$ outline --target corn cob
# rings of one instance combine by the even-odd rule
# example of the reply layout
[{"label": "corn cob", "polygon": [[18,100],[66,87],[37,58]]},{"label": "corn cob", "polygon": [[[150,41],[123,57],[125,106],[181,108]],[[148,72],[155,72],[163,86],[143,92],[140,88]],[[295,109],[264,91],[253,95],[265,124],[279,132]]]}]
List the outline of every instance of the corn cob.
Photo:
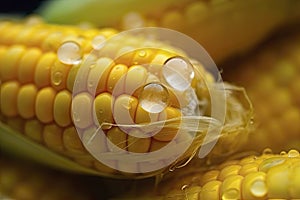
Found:
[{"label": "corn cob", "polygon": [[[114,152],[117,148],[136,153],[143,153],[154,152],[171,143],[173,148],[177,145],[184,144],[192,135],[186,134],[176,135],[181,125],[190,126],[196,126],[192,123],[185,125],[180,119],[186,111],[190,116],[199,109],[195,101],[202,100],[208,102],[202,114],[209,117],[213,115],[213,111],[208,110],[209,104],[213,104],[208,89],[214,82],[214,77],[206,71],[204,67],[194,62],[186,67],[198,66],[195,77],[191,79],[191,87],[185,83],[183,90],[174,82],[168,82],[174,89],[160,84],[159,79],[154,75],[147,77],[149,68],[145,68],[141,65],[151,63],[151,73],[161,69],[161,66],[174,66],[174,62],[186,62],[181,58],[186,54],[181,50],[159,42],[152,42],[161,49],[145,48],[125,53],[128,46],[132,48],[144,42],[148,45],[152,43],[138,38],[119,39],[116,44],[108,45],[104,48],[106,54],[95,59],[99,52],[95,51],[100,45],[94,41],[102,41],[114,35],[116,31],[109,29],[95,30],[68,26],[48,25],[38,22],[30,21],[26,23],[4,22],[0,23],[0,69],[1,91],[1,134],[9,133],[1,137],[2,146],[8,149],[15,145],[18,153],[21,149],[25,154],[29,154],[36,159],[59,167],[70,168],[71,165],[77,171],[108,176],[119,176],[141,177],[154,174],[142,173],[138,174],[126,173],[119,174],[122,168],[129,168],[135,170],[137,166],[128,162],[123,166],[112,158],[108,160],[109,164],[104,165],[93,156],[100,152]],[[251,115],[251,104],[239,102],[239,98],[232,95],[226,95],[227,110],[221,111],[218,115],[225,113],[225,122],[221,138],[222,144],[226,144],[242,132],[241,141],[246,139]],[[128,136],[119,124],[127,124],[126,118],[133,118],[137,124],[143,127],[154,118],[159,123],[164,122],[160,131],[152,137],[139,138],[132,135]],[[185,159],[195,154],[196,146],[201,145],[207,132],[207,120],[194,129],[200,133],[180,159]],[[101,130],[108,136],[103,140],[96,134],[99,130],[93,123],[101,123]],[[220,149],[216,148],[215,154],[222,154],[224,146],[220,145]],[[65,160],[57,155],[62,155],[81,165],[76,165],[69,160]],[[84,66],[88,66],[89,74],[82,74]],[[16,134],[10,129],[23,133],[25,139]],[[176,95],[177,90],[181,91],[182,100],[178,99]],[[80,85],[80,80],[86,78],[90,81]],[[159,101],[154,106],[154,112],[149,102]],[[42,151],[51,157],[52,161],[42,155]],[[234,151],[238,148],[235,143],[230,150]],[[97,112],[92,116],[92,104]],[[141,84],[141,88],[135,89],[135,84]],[[17,144],[12,139],[26,145]],[[120,81],[122,85],[120,92],[116,88],[120,88]],[[166,77],[171,71],[165,71]],[[206,144],[217,138],[211,138]],[[121,55],[115,59],[114,54]],[[95,84],[96,82],[100,76],[99,84]],[[186,68],[191,71],[197,68]],[[113,55],[114,61],[108,56]],[[34,148],[41,152],[34,152]],[[49,149],[57,153],[50,153]],[[120,79],[126,75],[126,79]]]},{"label": "corn cob", "polygon": [[[134,199],[160,199],[192,200],[212,199],[251,200],[282,199],[300,199],[300,177],[300,159],[299,152],[295,150],[291,150],[287,153],[282,151],[280,154],[273,154],[268,149],[260,156],[251,156],[245,157],[239,160],[229,160],[219,165],[211,167],[211,169],[191,168],[188,172],[180,174],[169,179],[166,179],[158,185],[157,190],[151,194],[134,196]],[[122,197],[119,199],[133,199],[132,197]]]},{"label": "corn cob", "polygon": [[253,103],[255,108],[255,116],[254,121],[257,126],[257,131],[250,135],[249,141],[245,148],[248,150],[261,150],[265,148],[271,148],[274,152],[278,152],[292,148],[300,149],[300,128],[299,124],[300,118],[299,84],[300,66],[300,31],[287,34],[282,38],[278,38],[273,40],[267,44],[260,50],[242,61],[233,64],[233,68],[224,72],[225,79],[241,84],[246,88]]},{"label": "corn cob", "polygon": [[52,1],[42,7],[40,12],[44,18],[50,22],[61,23],[79,23],[87,21],[101,27],[114,27],[118,29],[128,29],[146,26],[156,26],[169,28],[180,31],[190,36],[199,42],[212,56],[217,63],[219,63],[229,57],[246,51],[257,44],[274,30],[299,18],[299,11],[300,6],[299,2],[293,0],[283,1],[285,0],[250,1],[226,0],[228,1],[211,0],[207,1],[201,0],[189,0],[145,1],[141,2],[137,0],[119,1],[92,0],[86,1],[56,0],[58,1]]}]

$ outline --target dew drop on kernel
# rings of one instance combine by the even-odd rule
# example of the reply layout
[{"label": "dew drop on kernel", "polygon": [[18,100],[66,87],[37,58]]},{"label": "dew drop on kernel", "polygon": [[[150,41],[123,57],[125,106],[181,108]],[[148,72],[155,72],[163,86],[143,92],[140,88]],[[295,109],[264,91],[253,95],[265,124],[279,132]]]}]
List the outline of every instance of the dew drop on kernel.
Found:
[{"label": "dew drop on kernel", "polygon": [[140,51],[139,51],[138,55],[141,57],[145,57],[147,53],[145,52],[147,51],[142,50]]},{"label": "dew drop on kernel", "polygon": [[263,154],[268,155],[268,154],[272,154],[273,153],[271,149],[269,148],[267,148],[263,150]]},{"label": "dew drop on kernel", "polygon": [[282,156],[286,156],[287,155],[286,151],[281,151],[280,154]]},{"label": "dew drop on kernel", "polygon": [[168,91],[164,86],[159,83],[150,83],[146,85],[143,88],[139,97],[139,101],[142,108],[148,112],[151,113],[159,113],[164,110],[167,106],[169,101],[169,95]]},{"label": "dew drop on kernel", "polygon": [[182,189],[183,191],[187,189],[189,186],[190,185],[184,185],[181,187],[181,191]]},{"label": "dew drop on kernel", "polygon": [[286,159],[281,157],[276,157],[272,158],[269,158],[263,161],[259,166],[259,171],[266,172],[271,168],[275,166],[279,165],[285,162]]},{"label": "dew drop on kernel", "polygon": [[80,118],[78,113],[74,112],[73,113],[73,118],[74,122],[78,122],[76,123],[80,122]]},{"label": "dew drop on kernel", "polygon": [[250,192],[251,192],[253,196],[258,197],[262,197],[266,195],[267,193],[267,188],[266,183],[262,180],[257,180],[253,182],[250,188]]},{"label": "dew drop on kernel", "polygon": [[299,156],[299,152],[296,150],[290,150],[288,153],[288,157],[298,157]]},{"label": "dew drop on kernel", "polygon": [[164,78],[169,85],[176,90],[180,91],[184,91],[188,89],[190,86],[195,74],[194,71],[192,64],[180,57],[173,57],[166,61],[162,69],[162,74]]},{"label": "dew drop on kernel", "polygon": [[88,87],[91,88],[95,87],[94,86],[94,81],[89,81],[88,83]]},{"label": "dew drop on kernel", "polygon": [[105,44],[106,38],[102,35],[97,35],[99,36],[95,36],[92,41],[91,44],[92,42],[92,47],[96,50],[98,50],[102,48]]},{"label": "dew drop on kernel", "polygon": [[88,67],[91,69],[95,68],[96,65],[94,64],[92,64]]},{"label": "dew drop on kernel", "polygon": [[239,190],[235,189],[236,188],[232,188],[227,190],[226,190],[222,196],[222,200],[227,200],[238,199],[240,191],[239,193]]},{"label": "dew drop on kernel", "polygon": [[78,64],[81,62],[82,56],[82,52],[79,44],[73,41],[69,41],[64,43],[58,48],[57,54],[58,58],[62,63],[67,64]]},{"label": "dew drop on kernel", "polygon": [[56,71],[58,72],[53,73],[52,77],[52,81],[55,86],[57,86],[61,84],[62,82],[62,77],[63,79],[62,74],[63,73]]}]

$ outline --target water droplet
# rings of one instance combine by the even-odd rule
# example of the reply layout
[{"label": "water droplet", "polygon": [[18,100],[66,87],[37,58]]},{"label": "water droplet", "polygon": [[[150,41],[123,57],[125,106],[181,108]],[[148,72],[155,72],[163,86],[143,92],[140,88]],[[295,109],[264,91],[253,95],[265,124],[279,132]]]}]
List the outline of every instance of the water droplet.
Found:
[{"label": "water droplet", "polygon": [[296,150],[290,150],[288,153],[288,157],[299,157],[299,152]]},{"label": "water droplet", "polygon": [[273,153],[272,150],[273,149],[267,148],[263,150],[263,154],[272,154]]},{"label": "water droplet", "polygon": [[169,100],[169,95],[168,91],[164,86],[159,83],[150,83],[146,85],[145,85],[139,97],[139,101],[142,108],[148,112],[151,113],[158,113],[162,111],[167,107]]},{"label": "water droplet", "polygon": [[147,51],[142,50],[140,51],[139,51],[138,55],[141,57],[145,57],[147,53],[145,52]]},{"label": "water droplet", "polygon": [[74,122],[80,122],[80,119],[78,113],[74,112],[73,112],[72,116],[73,114],[73,118]]},{"label": "water droplet", "polygon": [[184,91],[188,89],[189,88],[194,77],[194,72],[193,67],[189,62],[184,59],[180,57],[174,57],[168,60],[167,60],[162,69],[162,73],[164,78],[169,85],[175,89],[179,91]]},{"label": "water droplet", "polygon": [[55,86],[56,86],[60,85],[62,82],[62,73],[60,72],[55,72],[54,74],[53,72],[52,81]]},{"label": "water droplet", "polygon": [[266,184],[263,180],[257,180],[253,182],[251,186],[250,191],[251,192],[253,196],[258,197],[262,197],[266,195],[268,190]]},{"label": "water droplet", "polygon": [[266,172],[271,168],[275,166],[279,165],[285,162],[285,158],[277,157],[273,158],[275,157],[271,158],[270,158],[263,161],[259,166],[259,171]]},{"label": "water droplet", "polygon": [[82,58],[82,54],[81,49],[79,44],[73,41],[70,41],[63,43],[59,48],[57,52],[58,59],[63,63],[66,64],[78,64],[80,63]]},{"label": "water droplet", "polygon": [[92,64],[88,67],[91,69],[92,69],[97,65],[93,64]]},{"label": "water droplet", "polygon": [[235,188],[231,188],[231,189],[226,190],[222,196],[222,200],[229,200],[238,199],[239,195],[240,192],[236,189]]},{"label": "water droplet", "polygon": [[92,42],[92,47],[96,50],[98,50],[102,48],[105,44],[106,38],[102,35],[97,35],[99,36],[95,36],[92,41],[91,44]]},{"label": "water droplet", "polygon": [[183,185],[181,188],[181,190],[185,190],[190,186],[188,185]]},{"label": "water droplet", "polygon": [[284,151],[281,151],[280,154],[282,156],[284,156],[288,154]]},{"label": "water droplet", "polygon": [[89,81],[88,83],[88,87],[91,88],[93,88],[94,84],[94,81]]},{"label": "water droplet", "polygon": [[250,122],[251,125],[255,124],[254,123],[254,119],[255,118],[251,117]]}]

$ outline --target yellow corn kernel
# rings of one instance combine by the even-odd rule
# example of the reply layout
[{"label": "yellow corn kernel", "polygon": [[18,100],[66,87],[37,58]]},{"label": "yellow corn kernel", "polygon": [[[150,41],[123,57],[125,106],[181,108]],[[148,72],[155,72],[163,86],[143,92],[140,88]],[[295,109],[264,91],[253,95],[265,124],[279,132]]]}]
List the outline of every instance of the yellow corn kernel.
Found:
[{"label": "yellow corn kernel", "polygon": [[0,77],[2,81],[12,80],[17,78],[18,70],[21,70],[19,69],[18,68],[19,62],[22,56],[25,52],[25,48],[22,46],[15,46],[6,51],[6,53],[2,55],[0,62],[1,63],[0,72]]},{"label": "yellow corn kernel", "polygon": [[20,62],[20,65],[18,71],[18,80],[22,83],[29,83],[33,82],[35,69],[37,62],[42,54],[42,53],[39,49],[35,48],[31,48],[33,49],[30,49],[26,52],[23,55],[19,62]]},{"label": "yellow corn kernel", "polygon": [[56,57],[55,53],[51,52],[49,52],[42,55],[37,64],[36,69],[34,73],[34,82],[38,88],[47,87],[45,86],[50,86],[50,71],[52,64],[53,66],[56,58]]},{"label": "yellow corn kernel", "polygon": [[[245,51],[256,45],[265,38],[272,32],[285,25],[299,20],[299,3],[291,0],[288,1],[274,0],[261,1],[257,0],[247,2],[237,0],[231,1],[227,0],[223,1],[187,0],[174,0],[162,1],[154,0],[141,2],[137,0],[112,2],[102,0],[95,2],[83,2],[79,0],[74,0],[71,5],[67,0],[56,0],[47,4],[42,7],[40,12],[44,18],[50,22],[69,24],[77,24],[83,21],[87,21],[92,23],[99,27],[113,27],[125,30],[147,26],[152,26],[170,28],[184,33],[190,36],[204,46],[217,63],[227,58]],[[115,10],[115,12],[107,12],[110,10]]]},{"label": "yellow corn kernel", "polygon": [[66,150],[71,153],[78,154],[82,154],[86,153],[86,152],[78,136],[78,134],[75,128],[72,126],[73,127],[66,128],[63,133],[63,143]]},{"label": "yellow corn kernel", "polygon": [[22,86],[19,91],[17,99],[17,104],[18,112],[22,118],[28,119],[31,118],[35,116],[35,101],[37,94],[37,88],[32,84],[29,84]]},{"label": "yellow corn kernel", "polygon": [[41,143],[43,140],[43,134],[42,134],[44,126],[39,120],[35,119],[31,120],[30,120],[25,123],[24,132],[24,134],[28,136],[30,138],[36,141]]},{"label": "yellow corn kernel", "polygon": [[47,146],[51,149],[54,149],[52,150],[63,152],[64,149],[62,137],[63,129],[58,126],[55,124],[45,125],[43,132],[43,138],[46,145]]},{"label": "yellow corn kernel", "polygon": [[17,115],[18,114],[17,103],[17,98],[20,87],[18,82],[13,81],[11,82],[6,82],[1,84],[1,112],[5,115],[12,117]]},{"label": "yellow corn kernel", "polygon": [[48,123],[52,122],[54,118],[53,113],[53,109],[54,101],[56,94],[56,93],[54,89],[50,87],[46,87],[48,88],[43,88],[43,89],[39,91],[36,97],[35,109],[37,118],[42,122],[44,123]]},{"label": "yellow corn kernel", "polygon": [[245,150],[261,150],[267,148],[271,148],[274,152],[278,152],[291,148],[295,148],[299,149],[300,133],[300,105],[298,100],[300,95],[299,91],[299,80],[300,74],[299,69],[300,65],[299,58],[300,43],[299,31],[290,34],[282,38],[277,38],[276,40],[264,45],[262,49],[252,55],[248,58],[235,64],[232,69],[228,69],[224,74],[225,80],[229,80],[244,86],[248,92],[251,100],[255,109],[255,113],[254,124],[256,124],[258,130],[251,134],[247,145],[244,146]]},{"label": "yellow corn kernel", "polygon": [[53,108],[53,113],[55,122],[59,125],[63,127],[65,127],[71,124],[71,112],[70,114],[71,102],[72,98],[70,92],[66,90],[59,92],[55,97]]}]

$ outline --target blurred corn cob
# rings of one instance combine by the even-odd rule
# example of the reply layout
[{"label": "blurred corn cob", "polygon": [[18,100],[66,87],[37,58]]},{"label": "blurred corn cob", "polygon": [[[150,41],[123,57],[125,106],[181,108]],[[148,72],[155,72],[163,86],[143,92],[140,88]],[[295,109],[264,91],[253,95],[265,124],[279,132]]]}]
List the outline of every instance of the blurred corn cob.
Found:
[{"label": "blurred corn cob", "polygon": [[111,1],[101,0],[76,1],[72,0],[59,0],[55,1],[51,1],[43,6],[40,12],[44,18],[50,22],[61,23],[70,23],[77,24],[83,22],[90,22],[100,27],[114,27],[118,29],[127,29],[148,26],[154,26],[170,28],[180,31],[190,36],[199,42],[212,56],[217,63],[218,63],[229,57],[243,52],[256,45],[272,32],[282,26],[299,20],[299,16],[300,2],[293,0],[267,0],[263,1],[257,0],[252,1],[232,0],[227,0],[223,1],[217,0],[189,0],[145,1],[133,0],[121,1],[115,0]]},{"label": "blurred corn cob", "polygon": [[95,181],[91,181],[86,177],[75,176],[74,174],[64,174],[60,172],[48,169],[36,164],[30,163],[26,160],[9,158],[8,155],[1,154],[0,161],[0,192],[4,197],[0,199],[6,199],[27,200],[65,200],[69,199],[76,200],[90,200],[98,198],[106,198],[106,192],[102,183],[98,181],[97,184],[97,194],[95,191]]},{"label": "blurred corn cob", "polygon": [[234,64],[228,64],[235,67],[225,70],[224,75],[225,79],[229,80],[244,86],[248,92],[249,96],[253,103],[255,114],[254,122],[258,130],[251,134],[245,149],[250,150],[261,150],[265,148],[271,148],[274,152],[278,152],[292,148],[300,149],[300,60],[300,30],[283,35],[279,38],[272,40],[259,50],[243,60],[239,61]]},{"label": "blurred corn cob", "polygon": [[[124,116],[123,113],[129,112],[134,118],[136,123],[149,123],[149,117],[138,101],[139,90],[131,96],[126,91],[133,87],[138,77],[143,84],[148,84],[148,73],[142,65],[144,63],[161,66],[171,58],[184,54],[169,46],[164,46],[170,51],[147,49],[120,56],[116,61],[106,57],[101,57],[90,66],[87,79],[97,86],[95,102],[89,90],[90,84],[82,87],[87,87],[89,91],[78,93],[72,100],[72,94],[75,80],[78,72],[84,64],[88,64],[93,48],[98,48],[94,43],[94,39],[102,41],[114,35],[116,31],[109,29],[85,29],[69,26],[48,25],[31,19],[25,23],[5,22],[0,22],[0,41],[1,123],[1,145],[10,151],[22,152],[46,163],[87,173],[120,177],[116,170],[108,167],[95,159],[85,148],[81,140],[94,141],[93,120],[103,123],[108,123],[104,130],[109,140],[115,145],[130,152],[143,153],[155,151],[170,143],[179,128],[164,128],[152,138],[137,138],[129,136],[117,127],[113,126],[114,120],[111,113],[116,112],[117,116]],[[225,144],[216,149],[216,154],[222,154],[223,150],[234,152],[247,138],[247,132],[251,115],[251,105],[247,101],[244,106],[234,94],[227,97],[226,119],[221,140],[223,144],[233,143],[230,149]],[[191,87],[196,90],[198,98],[209,102],[209,93],[201,81],[210,84],[214,82],[213,78],[202,66],[197,66],[197,74]],[[174,94],[170,93],[170,102],[159,117],[155,116],[159,120],[176,118],[182,115],[180,106]],[[131,42],[138,45],[142,42],[137,38],[131,38],[120,41],[116,46],[109,46],[109,52],[114,54],[123,52]],[[130,76],[125,83],[125,89],[115,101],[111,94],[116,84],[123,75]],[[183,155],[183,159],[190,158],[202,141],[206,133],[201,133],[195,145],[191,145],[187,152]],[[104,143],[100,142],[90,145],[99,152],[113,151],[105,139]],[[87,131],[80,138],[74,125],[74,121],[78,123],[79,128]],[[86,109],[93,105],[97,111],[96,116],[91,116],[93,111]],[[77,111],[87,114],[80,120],[75,115]],[[79,106],[76,111],[70,109],[72,103],[77,102]],[[186,134],[174,142],[180,142],[191,136]],[[25,138],[15,133],[11,128],[24,134]],[[237,143],[232,140],[239,135],[241,139]],[[98,85],[94,79],[101,77]],[[48,149],[59,153],[54,155]],[[64,158],[70,158],[80,165]],[[119,167],[123,167],[118,163],[112,162]],[[245,95],[242,90],[236,92]],[[115,103],[112,111],[111,102]],[[145,174],[137,174],[141,177]],[[47,157],[42,155],[47,153]]]},{"label": "blurred corn cob", "polygon": [[248,156],[238,160],[229,160],[217,166],[213,166],[209,170],[201,168],[191,168],[186,172],[177,175],[165,180],[158,185],[157,190],[151,194],[151,192],[147,195],[139,193],[135,196],[120,198],[121,199],[166,199],[187,200],[228,199],[232,200],[236,199],[245,200],[289,199],[300,199],[300,159],[299,152],[295,150],[291,150],[287,153],[282,151],[280,154],[273,154],[267,149],[261,156]]}]

